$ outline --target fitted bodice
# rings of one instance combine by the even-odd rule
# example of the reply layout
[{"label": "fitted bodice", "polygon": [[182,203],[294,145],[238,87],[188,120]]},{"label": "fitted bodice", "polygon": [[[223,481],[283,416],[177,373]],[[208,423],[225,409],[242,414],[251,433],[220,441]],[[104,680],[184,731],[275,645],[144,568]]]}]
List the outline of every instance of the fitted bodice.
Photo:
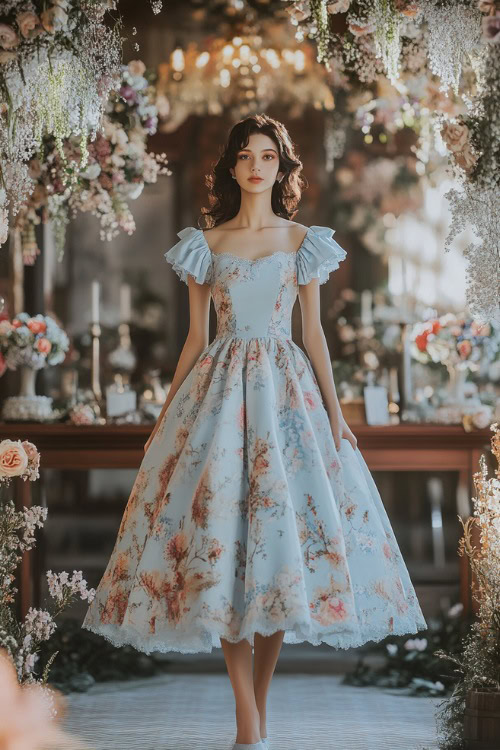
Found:
[{"label": "fitted bodice", "polygon": [[212,296],[217,317],[216,338],[233,336],[243,338],[264,337],[268,336],[290,338],[292,309],[297,296],[296,252],[277,252],[254,261],[226,253],[211,253],[212,269]]},{"label": "fitted bodice", "polygon": [[186,285],[190,274],[200,284],[210,284],[217,317],[216,337],[260,338],[265,337],[290,338],[292,309],[297,296],[299,284],[306,284],[315,279],[321,284],[327,281],[331,271],[335,270],[346,256],[346,251],[333,239],[334,229],[313,225],[308,230],[298,251],[278,251],[254,260],[244,258],[227,252],[213,253],[209,247],[202,230],[194,227],[186,227],[178,233],[180,240],[163,255]]}]

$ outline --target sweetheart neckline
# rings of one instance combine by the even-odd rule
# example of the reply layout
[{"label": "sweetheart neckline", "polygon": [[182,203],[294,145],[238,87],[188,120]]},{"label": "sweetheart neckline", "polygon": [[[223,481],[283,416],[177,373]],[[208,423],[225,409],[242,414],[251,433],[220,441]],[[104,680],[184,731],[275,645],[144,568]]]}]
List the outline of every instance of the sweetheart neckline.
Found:
[{"label": "sweetheart neckline", "polygon": [[276,251],[272,253],[262,257],[254,259],[245,258],[228,252],[215,253],[209,248],[212,257],[227,256],[234,259],[249,263],[255,263],[266,260],[272,258],[277,255],[284,255],[297,256],[298,250],[293,252],[287,251]]},{"label": "sweetheart neckline", "polygon": [[264,260],[267,260],[277,255],[289,255],[297,257],[303,246],[309,234],[311,228],[307,226],[306,232],[298,249],[292,252],[280,250],[255,259],[245,258],[228,252],[214,253],[207,241],[203,230],[199,228],[195,228],[201,233],[201,236],[212,258],[225,255],[234,259],[241,260],[248,263],[257,263]]}]

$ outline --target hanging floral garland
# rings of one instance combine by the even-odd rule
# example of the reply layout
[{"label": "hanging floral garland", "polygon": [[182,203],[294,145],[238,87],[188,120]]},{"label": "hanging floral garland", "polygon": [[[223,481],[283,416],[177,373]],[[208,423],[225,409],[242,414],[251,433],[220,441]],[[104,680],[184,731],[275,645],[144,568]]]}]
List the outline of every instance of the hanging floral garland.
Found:
[{"label": "hanging floral garland", "polygon": [[15,220],[15,232],[21,242],[24,264],[32,265],[40,251],[36,243],[34,227],[41,222],[52,221],[60,260],[63,252],[66,226],[71,216],[75,217],[78,211],[93,213],[101,223],[101,240],[110,240],[122,231],[132,234],[135,230],[135,223],[128,204],[140,195],[145,185],[156,182],[159,174],[170,174],[165,154],[156,154],[147,152],[147,137],[157,132],[158,112],[155,104],[156,94],[152,76],[146,74],[144,63],[136,59],[122,68],[122,81],[118,91],[110,97],[105,112],[102,129],[88,146],[88,156],[83,167],[81,143],[77,136],[62,140],[62,156],[53,136],[45,136],[41,153],[28,162],[29,175],[35,182],[35,188],[20,210]]},{"label": "hanging floral garland", "polygon": [[109,94],[119,81],[121,49],[118,20],[110,28],[104,21],[109,9],[115,3],[102,0],[4,0],[0,14],[0,90],[2,101],[0,112],[0,180],[3,229],[0,240],[6,240],[7,207],[10,202],[13,215],[17,213],[34,186],[28,171],[27,160],[38,150],[45,135],[52,135],[63,159],[62,140],[72,134],[80,137],[83,166],[87,157],[86,143],[88,136],[95,137]]},{"label": "hanging floral garland", "polygon": [[349,78],[363,84],[373,83],[383,74],[396,86],[404,77],[424,75],[429,81],[437,77],[440,91],[461,97],[467,108],[467,114],[457,116],[456,111],[446,118],[442,110],[434,114],[434,130],[439,132],[450,151],[456,176],[461,184],[461,190],[448,193],[453,215],[445,250],[466,225],[473,225],[481,244],[471,244],[465,252],[469,262],[467,278],[467,301],[472,312],[478,319],[500,321],[500,254],[498,224],[500,212],[500,171],[499,166],[500,136],[500,65],[500,0],[336,0],[302,0],[287,3],[287,10],[296,29],[296,40],[301,41],[307,37],[316,40],[317,59],[329,69],[336,68]]}]

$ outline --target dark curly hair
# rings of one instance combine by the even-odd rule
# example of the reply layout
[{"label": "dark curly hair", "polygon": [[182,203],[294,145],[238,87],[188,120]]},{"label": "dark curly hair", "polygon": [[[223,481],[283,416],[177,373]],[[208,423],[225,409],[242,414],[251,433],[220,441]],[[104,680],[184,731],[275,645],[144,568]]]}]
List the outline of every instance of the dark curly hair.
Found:
[{"label": "dark curly hair", "polygon": [[301,174],[302,163],[294,151],[294,145],[285,126],[265,114],[249,116],[239,121],[232,127],[226,144],[217,162],[213,167],[211,174],[207,175],[205,182],[209,189],[209,208],[204,207],[200,210],[205,218],[205,228],[212,228],[232,218],[238,213],[241,202],[241,190],[236,180],[233,179],[229,169],[235,166],[238,152],[248,145],[250,134],[262,133],[270,137],[276,144],[279,156],[279,171],[283,173],[282,182],[275,182],[272,189],[271,199],[273,212],[278,216],[288,219],[293,218],[297,212],[302,190],[308,184]]}]

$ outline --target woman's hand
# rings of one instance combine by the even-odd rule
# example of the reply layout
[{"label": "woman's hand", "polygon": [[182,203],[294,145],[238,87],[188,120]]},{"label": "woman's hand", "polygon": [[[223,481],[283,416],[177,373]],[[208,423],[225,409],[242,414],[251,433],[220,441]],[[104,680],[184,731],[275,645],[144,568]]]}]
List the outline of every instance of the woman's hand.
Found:
[{"label": "woman's hand", "polygon": [[357,446],[357,439],[352,432],[341,414],[330,417],[330,423],[335,444],[337,451],[340,451],[341,443],[341,439],[344,438],[348,439],[354,450]]}]

